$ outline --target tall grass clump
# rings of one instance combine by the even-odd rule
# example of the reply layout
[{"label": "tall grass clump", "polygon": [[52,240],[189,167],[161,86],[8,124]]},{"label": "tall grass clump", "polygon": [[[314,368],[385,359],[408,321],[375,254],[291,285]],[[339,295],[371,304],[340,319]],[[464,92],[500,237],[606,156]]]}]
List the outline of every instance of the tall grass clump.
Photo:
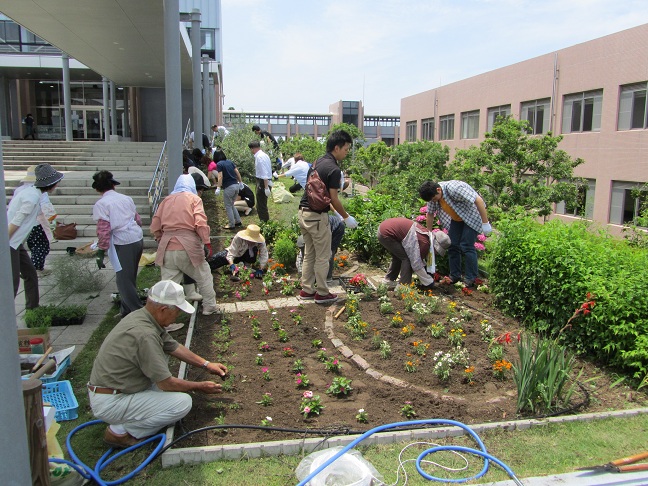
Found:
[{"label": "tall grass clump", "polygon": [[604,232],[593,232],[585,222],[568,224],[555,220],[543,225],[529,219],[502,222],[498,227],[501,233],[492,249],[490,283],[498,306],[511,315],[521,318],[529,329],[550,336],[556,336],[577,309],[586,301],[594,300],[597,304],[575,319],[559,336],[560,341],[571,346],[576,353],[589,355],[610,365],[620,367],[642,379],[648,370],[648,280],[645,275],[648,264],[648,252],[640,248],[631,247],[624,241],[614,239]]},{"label": "tall grass clump", "polygon": [[87,258],[76,256],[62,256],[52,261],[53,276],[55,281],[55,293],[65,296],[77,293],[97,292],[103,288],[104,280],[100,271],[96,268],[96,264],[94,258]]},{"label": "tall grass clump", "polygon": [[544,414],[567,406],[573,392],[575,381],[569,385],[570,376],[575,360],[574,355],[556,342],[543,337],[534,338],[531,334],[524,334],[517,344],[518,356],[518,361],[513,363],[513,375],[517,390],[517,413]]}]

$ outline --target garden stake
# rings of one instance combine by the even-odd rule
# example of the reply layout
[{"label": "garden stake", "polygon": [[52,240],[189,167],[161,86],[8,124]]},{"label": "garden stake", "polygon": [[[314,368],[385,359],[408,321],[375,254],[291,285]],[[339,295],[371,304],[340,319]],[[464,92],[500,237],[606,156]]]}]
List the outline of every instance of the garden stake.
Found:
[{"label": "garden stake", "polygon": [[335,319],[338,319],[341,314],[342,314],[345,309],[346,306],[344,304],[341,308],[334,316]]}]

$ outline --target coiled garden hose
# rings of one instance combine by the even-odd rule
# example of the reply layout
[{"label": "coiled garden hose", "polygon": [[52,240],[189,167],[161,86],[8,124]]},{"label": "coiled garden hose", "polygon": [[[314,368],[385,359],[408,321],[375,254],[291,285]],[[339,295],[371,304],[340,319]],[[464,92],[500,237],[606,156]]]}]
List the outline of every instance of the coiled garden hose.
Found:
[{"label": "coiled garden hose", "polygon": [[[110,448],[97,462],[94,469],[87,465],[78,458],[73,449],[71,443],[72,437],[80,430],[91,425],[104,424],[102,420],[93,420],[80,425],[73,429],[68,435],[66,439],[66,446],[72,461],[50,457],[49,461],[55,463],[66,464],[73,468],[85,479],[94,481],[101,486],[111,486],[121,484],[131,479],[157,457],[158,453],[162,448],[166,439],[166,434],[158,434],[132,446],[122,450],[112,456],[114,449]],[[151,453],[136,469],[124,476],[116,480],[110,481],[106,481],[101,478],[101,472],[112,462],[122,456],[148,444],[159,440],[159,443]]]},{"label": "coiled garden hose", "polygon": [[[399,422],[378,426],[366,432],[343,448],[336,454],[330,458],[297,485],[304,486],[318,474],[335,461],[345,453],[367,438],[375,433],[390,429],[407,425],[450,425],[459,427],[469,434],[478,444],[479,449],[475,449],[458,446],[440,446],[431,448],[424,451],[420,454],[416,461],[416,466],[417,470],[422,477],[432,481],[442,482],[461,483],[482,477],[488,470],[489,466],[489,462],[493,462],[501,467],[513,480],[517,485],[522,486],[522,484],[509,467],[501,461],[487,453],[485,446],[477,434],[471,428],[466,425],[456,421],[439,419],[429,419],[425,420],[420,420],[404,422]],[[422,470],[421,462],[427,455],[443,450],[469,453],[484,458],[484,466],[480,472],[470,477],[457,479],[440,478],[429,475]]]}]

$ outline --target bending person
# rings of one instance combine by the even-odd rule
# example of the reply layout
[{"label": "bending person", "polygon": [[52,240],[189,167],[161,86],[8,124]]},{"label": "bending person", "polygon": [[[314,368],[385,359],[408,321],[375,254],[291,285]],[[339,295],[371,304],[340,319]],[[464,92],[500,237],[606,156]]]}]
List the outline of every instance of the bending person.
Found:
[{"label": "bending person", "polygon": [[238,214],[243,214],[246,216],[250,214],[255,205],[255,198],[254,193],[250,187],[247,184],[243,183],[241,189],[240,187],[234,205],[235,209],[240,213]]},{"label": "bending person", "polygon": [[161,267],[161,279],[172,280],[178,284],[182,283],[184,273],[196,282],[199,294],[203,297],[202,306],[202,315],[211,315],[218,311],[211,272],[206,260],[211,254],[210,231],[202,200],[198,193],[194,179],[188,175],[181,175],[175,184],[174,191],[161,202],[151,222],[150,229],[158,244],[158,249],[155,263]]},{"label": "bending person", "polygon": [[234,203],[242,184],[241,175],[233,162],[226,158],[224,153],[221,151],[216,153],[214,161],[216,164],[217,178],[215,194],[218,195],[222,188],[224,205],[229,224],[222,229],[231,230],[242,225],[239,212],[234,209]]},{"label": "bending person", "polygon": [[92,367],[88,389],[90,405],[95,417],[109,424],[104,433],[104,441],[113,447],[122,448],[131,446],[186,416],[192,408],[192,397],[184,392],[195,391],[210,394],[221,393],[221,385],[210,381],[190,381],[173,377],[168,367],[168,354],[194,367],[201,368],[213,375],[224,376],[227,372],[226,366],[205,360],[174,340],[165,329],[176,320],[181,310],[187,313],[194,313],[194,308],[185,299],[182,288],[174,282],[162,280],[150,289],[145,307],[132,313],[116,325],[104,340]]},{"label": "bending person", "polygon": [[435,279],[426,270],[426,264],[432,243],[436,254],[443,256],[450,245],[450,239],[443,231],[430,232],[420,224],[403,217],[386,219],[379,226],[377,234],[378,241],[390,254],[392,258],[388,271],[382,282],[392,289],[396,286],[396,278],[400,284],[409,285],[412,280],[412,271],[418,275],[422,287],[427,289],[432,287]]},{"label": "bending person", "polygon": [[122,317],[142,307],[142,303],[138,295],[136,282],[139,262],[143,251],[143,235],[141,218],[131,197],[116,192],[115,186],[121,184],[114,179],[111,172],[104,170],[94,174],[92,187],[102,195],[93,208],[93,219],[97,224],[98,249],[96,261],[99,268],[105,268],[104,260],[106,252],[116,273],[116,283],[120,296],[120,308]]}]

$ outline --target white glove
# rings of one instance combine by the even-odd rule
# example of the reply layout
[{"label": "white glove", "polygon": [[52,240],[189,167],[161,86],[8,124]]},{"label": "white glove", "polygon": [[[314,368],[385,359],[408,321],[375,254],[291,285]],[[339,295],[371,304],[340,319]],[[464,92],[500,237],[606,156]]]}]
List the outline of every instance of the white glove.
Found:
[{"label": "white glove", "polygon": [[358,224],[356,220],[353,216],[349,215],[346,219],[343,220],[347,228],[352,229],[353,229],[357,228]]},{"label": "white glove", "polygon": [[270,197],[271,193],[271,191],[269,187],[265,188],[264,192],[266,197]]},{"label": "white glove", "polygon": [[217,187],[214,192],[217,197],[220,194],[221,190],[221,188],[219,187]]},{"label": "white glove", "polygon": [[487,222],[488,223],[482,223],[482,231],[485,236],[489,236],[492,232],[492,228],[491,224]]},{"label": "white glove", "polygon": [[240,182],[239,185],[239,190],[243,190],[244,188],[245,187],[243,182]]},{"label": "white glove", "polygon": [[279,176],[279,175],[275,170],[272,175],[274,176],[272,177],[278,178]]}]

